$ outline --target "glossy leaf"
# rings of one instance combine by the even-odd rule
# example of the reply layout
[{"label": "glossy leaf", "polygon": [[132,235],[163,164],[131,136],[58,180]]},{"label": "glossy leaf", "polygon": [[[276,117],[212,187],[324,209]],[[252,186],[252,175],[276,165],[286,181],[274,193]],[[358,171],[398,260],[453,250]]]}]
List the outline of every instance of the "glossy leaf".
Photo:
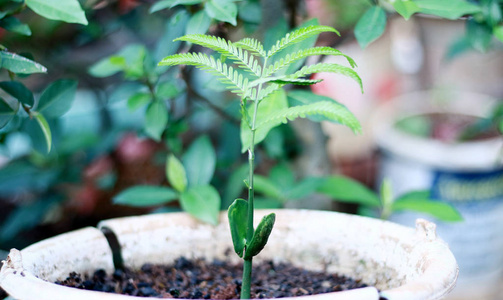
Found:
[{"label": "glossy leaf", "polygon": [[80,5],[78,0],[63,0],[65,1],[57,0],[25,0],[26,5],[35,12],[40,15],[46,18],[54,20],[58,20],[70,23],[77,23],[85,25],[89,24],[88,23],[85,14]]},{"label": "glossy leaf", "polygon": [[167,8],[171,8],[178,5],[194,5],[203,2],[203,0],[162,0],[153,4],[149,10],[150,14]]},{"label": "glossy leaf", "polygon": [[184,167],[180,161],[173,155],[169,155],[167,159],[166,168],[166,174],[167,178],[170,183],[177,191],[182,192],[186,190],[187,185],[187,181],[186,172]]},{"label": "glossy leaf", "polygon": [[10,95],[17,99],[20,102],[30,107],[34,106],[34,98],[32,92],[27,88],[20,82],[14,81],[2,81],[4,82],[0,82],[0,88]]},{"label": "glossy leaf", "polygon": [[235,253],[236,252],[240,258],[243,254],[244,248],[246,244],[247,218],[248,204],[246,200],[242,199],[235,199],[233,203],[229,206],[228,211],[228,216],[231,234],[232,239]]},{"label": "glossy leaf", "polygon": [[40,73],[44,73],[48,70],[45,67],[38,63],[25,57],[21,56],[17,54],[4,51],[0,51],[1,67],[6,69],[14,73],[25,74]]},{"label": "glossy leaf", "polygon": [[429,199],[421,198],[417,198],[407,197],[395,201],[392,207],[392,211],[396,212],[403,211],[414,211],[419,212],[426,213],[442,221],[449,222],[458,222],[463,220],[463,218],[457,210],[453,207],[447,203]]},{"label": "glossy leaf", "polygon": [[237,24],[236,19],[238,10],[235,3],[224,0],[210,0],[205,3],[205,10],[209,17],[220,21],[229,23],[234,26],[238,25]]},{"label": "glossy leaf", "polygon": [[182,208],[191,215],[204,222],[214,225],[218,224],[218,218],[221,200],[220,196],[215,188],[209,185],[203,185],[190,188],[181,194],[180,200]]},{"label": "glossy leaf", "polygon": [[179,198],[179,194],[171,188],[158,186],[134,186],[122,191],[112,199],[114,204],[118,204],[139,207],[146,207],[159,205],[168,203]]},{"label": "glossy leaf", "polygon": [[44,113],[47,118],[57,118],[65,114],[71,107],[74,101],[78,83],[76,80],[61,79],[55,81],[48,86],[42,93],[38,102],[37,106],[37,110]]},{"label": "glossy leaf", "polygon": [[9,16],[11,17],[7,17],[0,20],[0,27],[1,27],[9,31],[17,33],[23,35],[27,36],[31,36],[31,32],[30,27],[26,24],[22,23],[19,19]]},{"label": "glossy leaf", "polygon": [[198,12],[197,12],[193,15],[192,15],[187,24],[186,30],[185,34],[205,34],[208,30],[210,26],[211,22],[211,18],[209,18],[206,12],[202,10]]},{"label": "glossy leaf", "polygon": [[157,100],[151,103],[150,103],[147,109],[145,117],[145,132],[148,136],[157,141],[161,140],[162,133],[163,133],[167,125],[168,121],[168,112],[165,104],[161,101]]},{"label": "glossy leaf", "polygon": [[156,96],[160,98],[161,99],[172,99],[179,95],[182,89],[176,84],[174,82],[168,81],[158,83],[156,91]]},{"label": "glossy leaf", "polygon": [[16,114],[19,107],[19,102],[14,105],[15,104],[6,102],[5,100],[0,98],[0,129],[7,125],[8,122],[12,120],[12,119]]},{"label": "glossy leaf", "polygon": [[455,20],[466,14],[476,13],[481,11],[480,7],[467,1],[463,0],[444,0],[440,1],[436,0],[417,0],[414,1],[419,8],[421,13],[434,15],[445,18]]},{"label": "glossy leaf", "polygon": [[362,184],[352,179],[341,176],[330,176],[325,181],[318,189],[318,192],[322,193],[337,201],[351,203],[374,207],[380,207],[381,205],[379,198],[374,192]]},{"label": "glossy leaf", "polygon": [[170,19],[166,21],[164,29],[164,33],[158,41],[156,47],[155,53],[155,57],[156,61],[160,60],[164,57],[176,53],[180,46],[181,42],[177,41],[174,41],[176,38],[184,34],[186,30],[186,27],[190,17],[189,13],[185,10],[181,10],[174,14]]},{"label": "glossy leaf", "polygon": [[420,9],[415,2],[414,2],[410,0],[395,0],[392,4],[394,8],[404,19],[408,20],[413,14],[418,12]]},{"label": "glossy leaf", "polygon": [[258,225],[253,235],[252,240],[247,243],[245,252],[244,257],[245,260],[250,260],[254,256],[258,255],[262,251],[265,246],[272,231],[275,221],[275,214],[271,212],[271,214],[264,216]]},{"label": "glossy leaf", "polygon": [[39,125],[45,139],[46,144],[47,148],[47,153],[49,153],[51,149],[52,143],[52,136],[51,131],[49,125],[47,121],[43,115],[37,112],[32,112],[32,115]]},{"label": "glossy leaf", "polygon": [[370,43],[374,41],[381,36],[384,32],[386,25],[386,16],[385,12],[381,7],[377,6],[373,6],[368,9],[358,22],[355,27],[354,32],[356,38],[361,47],[362,48],[366,48]]},{"label": "glossy leaf", "polygon": [[216,154],[212,144],[208,136],[202,136],[192,143],[183,156],[182,161],[185,168],[188,182],[188,186],[195,186],[209,184],[214,174],[216,163]]}]

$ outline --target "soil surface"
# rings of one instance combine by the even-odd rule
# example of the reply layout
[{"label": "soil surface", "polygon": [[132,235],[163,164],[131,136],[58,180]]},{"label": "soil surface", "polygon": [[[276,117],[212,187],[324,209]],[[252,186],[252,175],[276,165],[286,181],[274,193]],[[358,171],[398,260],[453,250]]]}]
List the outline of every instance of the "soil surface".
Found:
[{"label": "soil surface", "polygon": [[[209,263],[201,259],[191,260],[181,257],[172,265],[165,266],[146,264],[138,271],[127,270],[117,270],[112,274],[108,274],[103,270],[96,270],[92,276],[71,273],[67,279],[57,284],[84,289],[137,296],[165,298],[214,299],[238,299],[241,287],[242,266],[233,264],[223,261],[216,261]],[[278,264],[269,261],[261,263],[255,263],[253,269],[252,298],[275,298],[310,295],[358,288],[368,286],[358,280],[323,272],[313,272],[291,266],[283,263]]]}]

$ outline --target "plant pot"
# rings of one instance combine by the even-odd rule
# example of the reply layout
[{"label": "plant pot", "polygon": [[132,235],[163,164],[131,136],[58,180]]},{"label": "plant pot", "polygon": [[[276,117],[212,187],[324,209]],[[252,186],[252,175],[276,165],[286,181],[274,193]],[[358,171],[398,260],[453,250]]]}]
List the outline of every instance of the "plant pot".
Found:
[{"label": "plant pot", "polygon": [[[255,260],[285,261],[309,269],[320,270],[325,267],[329,271],[361,279],[368,284],[376,286],[348,291],[310,296],[314,299],[340,299],[378,300],[380,296],[390,300],[405,299],[440,299],[455,286],[458,271],[456,262],[446,243],[436,236],[434,224],[419,219],[415,229],[379,220],[333,212],[285,209],[276,211],[276,223],[268,244]],[[0,286],[15,298],[23,300],[92,299],[141,299],[135,297],[80,290],[57,285],[51,282],[66,278],[70,272],[89,273],[100,267],[109,273],[114,268],[111,251],[101,231],[95,228],[86,228],[42,241],[20,251],[12,250],[0,273]],[[99,228],[106,227],[115,233],[122,248],[122,256],[127,267],[140,268],[144,263],[169,264],[182,255],[188,258],[227,259],[238,262],[239,258],[233,254],[226,256],[225,251],[232,248],[226,213],[221,213],[219,225],[213,226],[201,223],[183,213],[169,213],[107,220],[100,223]],[[272,211],[260,210],[256,212],[256,220]]]},{"label": "plant pot", "polygon": [[[411,115],[439,113],[458,114],[479,117],[488,116],[494,102],[492,98],[483,95],[457,92],[444,93],[440,98],[436,98],[438,91],[410,93],[395,99],[381,108],[374,120],[377,142],[381,152],[378,178],[389,178],[397,195],[413,190],[430,189],[433,198],[450,203],[462,214],[464,221],[459,223],[445,223],[436,221],[439,234],[450,246],[459,264],[460,274],[457,287],[450,296],[450,299],[495,299],[503,269],[503,237],[500,232],[503,227],[503,168],[500,154],[503,144],[501,136],[466,142],[443,142],[437,139],[420,137],[405,133],[394,126],[396,121]],[[390,220],[409,226],[419,217],[428,219],[427,216],[409,212],[395,214]]]}]

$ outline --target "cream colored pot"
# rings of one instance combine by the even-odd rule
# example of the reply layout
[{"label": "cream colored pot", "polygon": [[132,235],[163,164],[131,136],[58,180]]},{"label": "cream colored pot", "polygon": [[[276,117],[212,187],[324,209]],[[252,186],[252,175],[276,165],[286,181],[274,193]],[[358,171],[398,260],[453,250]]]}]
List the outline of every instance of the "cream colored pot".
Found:
[{"label": "cream colored pot", "polygon": [[[389,300],[440,299],[454,287],[458,271],[455,259],[445,242],[436,236],[434,224],[421,220],[417,221],[416,230],[388,222],[362,217],[331,212],[300,210],[276,210],[276,223],[268,243],[264,250],[256,257],[255,261],[262,260],[286,261],[305,268],[319,270],[326,267],[328,271],[363,279],[367,283],[374,286],[350,291],[309,296],[315,299],[341,299],[376,300],[383,296]],[[95,228],[86,228],[42,241],[20,251],[12,250],[0,273],[0,286],[16,299],[27,300],[141,299],[137,297],[117,295],[60,286],[51,282],[66,278],[70,272],[89,273],[100,267],[109,272],[113,271],[112,253],[105,238],[100,230]],[[182,255],[189,258],[204,257],[209,260],[217,258],[238,261],[237,255],[225,256],[226,250],[232,247],[226,213],[221,213],[219,226],[203,224],[183,213],[169,213],[107,220],[100,223],[99,228],[106,227],[114,231],[122,248],[122,253],[126,266],[139,269],[143,263],[170,263]],[[270,211],[258,210],[255,219],[259,220]]]}]

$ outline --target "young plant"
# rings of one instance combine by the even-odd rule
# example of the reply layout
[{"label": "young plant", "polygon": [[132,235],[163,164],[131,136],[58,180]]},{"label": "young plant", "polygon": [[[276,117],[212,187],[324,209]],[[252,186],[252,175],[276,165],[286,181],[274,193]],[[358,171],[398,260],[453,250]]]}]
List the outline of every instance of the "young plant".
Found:
[{"label": "young plant", "polygon": [[[241,120],[241,134],[242,152],[248,152],[249,176],[247,183],[248,191],[248,200],[236,199],[229,207],[228,214],[232,238],[235,252],[244,260],[244,265],[241,295],[242,300],[250,298],[252,259],[265,247],[275,221],[275,213],[265,216],[255,229],[253,225],[254,215],[254,179],[255,145],[263,140],[271,129],[288,121],[315,115],[347,126],[357,133],[361,130],[358,120],[342,105],[329,98],[314,98],[305,102],[288,105],[283,87],[288,84],[309,85],[317,83],[322,80],[311,80],[305,77],[318,72],[333,72],[353,78],[362,88],[360,76],[352,69],[356,65],[351,58],[330,47],[306,47],[304,41],[309,38],[314,38],[323,32],[339,33],[329,26],[312,25],[294,30],[278,41],[267,51],[258,40],[247,38],[234,42],[212,36],[197,34],[183,36],[175,40],[204,46],[222,55],[218,58],[202,53],[181,53],[166,57],[158,64],[162,66],[190,65],[212,73],[234,93],[240,97]],[[330,63],[318,63],[297,69],[294,65],[309,56],[332,55],[345,57],[351,67]]]},{"label": "young plant", "polygon": [[373,211],[377,210],[379,213],[379,218],[386,220],[394,213],[404,211],[412,211],[429,214],[439,220],[447,222],[458,222],[464,220],[457,210],[447,203],[432,199],[428,190],[420,190],[408,192],[395,198],[393,196],[393,189],[390,181],[386,179],[382,182],[379,194],[371,190],[362,184],[352,179],[341,176],[331,176],[318,188],[318,192],[327,195],[340,202],[353,203],[361,205],[364,210]]}]

